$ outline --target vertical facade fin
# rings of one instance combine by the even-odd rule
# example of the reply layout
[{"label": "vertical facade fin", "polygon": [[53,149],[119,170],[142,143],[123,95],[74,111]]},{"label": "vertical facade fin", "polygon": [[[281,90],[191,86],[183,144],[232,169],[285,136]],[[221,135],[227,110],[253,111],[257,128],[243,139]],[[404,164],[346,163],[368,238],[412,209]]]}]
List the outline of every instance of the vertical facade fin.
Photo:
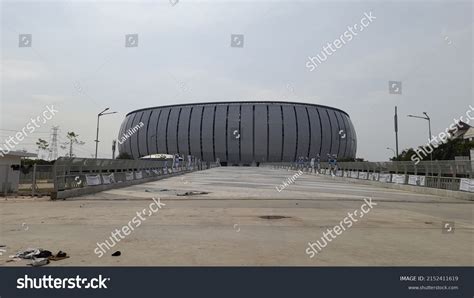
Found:
[{"label": "vertical facade fin", "polygon": [[[130,136],[127,141],[129,145],[130,151],[129,151],[131,156],[134,158],[136,158],[133,155],[132,143],[132,139]],[[138,113],[135,113],[130,124],[129,130],[130,129],[133,127],[133,124]]]},{"label": "vertical facade fin", "polygon": [[228,154],[228,122],[229,110],[229,106],[227,103],[226,110],[226,116],[225,133],[225,149],[226,161],[230,160],[229,159]]},{"label": "vertical facade fin", "polygon": [[200,152],[201,160],[203,160],[203,153],[202,138],[203,132],[202,134],[203,118],[205,106],[204,105],[201,109],[200,126]]},{"label": "vertical facade fin", "polygon": [[332,127],[331,118],[327,109],[325,110],[327,115],[330,128],[329,130],[330,138],[329,154],[332,155],[333,149],[332,151],[333,139],[333,134]]},{"label": "vertical facade fin", "polygon": [[269,160],[269,124],[270,126],[269,117],[269,107],[270,106],[266,105],[266,111],[267,127],[267,141],[266,139],[267,144],[266,148],[267,152],[266,153],[266,157],[265,161],[268,162]]},{"label": "vertical facade fin", "polygon": [[179,137],[180,118],[181,114],[182,108],[179,108],[178,116],[177,120],[176,135],[177,149],[177,153],[180,154]]},{"label": "vertical facade fin", "polygon": [[153,114],[155,111],[156,110],[152,110],[148,119],[146,130],[145,137],[146,138],[145,143],[146,141],[147,156],[150,155],[149,146],[148,139],[149,141],[148,135],[149,131],[149,127]]},{"label": "vertical facade fin", "polygon": [[347,123],[345,117],[345,115],[341,113],[341,118],[343,121],[344,128],[343,128],[345,136],[344,141],[345,139],[344,145],[344,149],[343,158],[347,157],[348,139],[349,133],[348,135],[347,127]]},{"label": "vertical facade fin", "polygon": [[284,153],[283,155],[284,151],[285,135],[284,124],[284,120],[283,105],[280,105],[281,116],[282,132],[282,136],[281,153],[281,158],[280,156],[281,161],[283,161]]},{"label": "vertical facade fin", "polygon": [[256,161],[255,156],[255,105],[252,105],[252,157],[253,161]]},{"label": "vertical facade fin", "polygon": [[215,104],[213,111],[213,130],[212,134],[213,148],[213,158],[215,162],[217,159],[216,160],[215,143],[215,125],[216,111],[217,107]]},{"label": "vertical facade fin", "polygon": [[338,117],[337,116],[336,111],[333,111],[334,114],[336,119],[337,125],[338,144],[337,153],[337,154],[338,159],[340,154],[341,140],[339,132],[341,129],[341,128]]},{"label": "vertical facade fin", "polygon": [[191,107],[190,114],[189,113],[188,130],[188,149],[189,155],[192,155],[191,148],[190,131],[191,125],[191,121],[194,107]]},{"label": "vertical facade fin", "polygon": [[319,145],[320,143],[319,149],[319,153],[318,153],[321,158],[322,149],[323,139],[323,132],[322,125],[321,116],[319,112],[319,109],[317,108],[315,108],[318,115],[319,122],[320,126],[320,140]]},{"label": "vertical facade fin", "polygon": [[309,114],[308,109],[306,106],[305,109],[308,121],[309,132],[308,139],[309,139],[308,146],[307,155],[309,159],[310,157],[310,151],[312,143],[311,144],[312,133],[311,126],[311,122]]},{"label": "vertical facade fin", "polygon": [[294,160],[297,160],[298,148],[298,144],[299,140],[298,135],[299,131],[298,122],[298,118],[295,105],[293,108],[295,117],[296,129],[296,139],[295,144],[296,146],[295,151]]},{"label": "vertical facade fin", "polygon": [[155,140],[156,150],[157,152],[155,153],[160,153],[158,146],[158,128],[159,122],[162,112],[161,108],[158,115],[157,124],[156,122],[155,136]]},{"label": "vertical facade fin", "polygon": [[241,125],[241,121],[242,105],[239,105],[239,116],[238,114],[239,128],[238,126],[239,134],[240,136],[238,140],[239,144],[239,161],[241,161],[242,160],[241,149],[242,131]]},{"label": "vertical facade fin", "polygon": [[169,120],[172,109],[171,107],[168,112],[166,123],[165,130],[165,143],[166,153],[169,154],[168,147],[168,130]]},{"label": "vertical facade fin", "polygon": [[[140,152],[139,136],[139,132],[140,131],[136,132],[137,146],[138,158],[140,158],[142,156]],[[142,112],[139,120],[138,125],[142,122],[143,115],[147,112]],[[141,129],[140,127],[139,129]]]}]

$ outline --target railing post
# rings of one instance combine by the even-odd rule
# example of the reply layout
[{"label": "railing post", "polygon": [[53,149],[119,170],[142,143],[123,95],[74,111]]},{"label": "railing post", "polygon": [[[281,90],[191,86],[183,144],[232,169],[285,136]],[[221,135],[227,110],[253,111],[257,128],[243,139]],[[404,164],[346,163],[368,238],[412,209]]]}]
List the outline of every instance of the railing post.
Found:
[{"label": "railing post", "polygon": [[469,178],[472,179],[474,178],[474,160],[471,160],[469,164]]},{"label": "railing post", "polygon": [[8,191],[8,183],[9,169],[10,165],[8,164],[6,164],[5,167],[5,174],[4,191],[4,197],[7,197]]},{"label": "railing post", "polygon": [[404,184],[408,184],[408,174],[407,165],[405,164],[403,164],[404,168],[404,177],[405,175],[404,180]]},{"label": "railing post", "polygon": [[36,184],[36,170],[37,166],[36,162],[33,166],[32,181],[32,192],[31,196],[33,197],[35,196]]},{"label": "railing post", "polygon": [[58,190],[58,183],[57,172],[57,168],[56,161],[53,165],[52,174],[53,172],[53,188],[54,186],[53,193],[51,195],[51,199],[55,199],[57,198]]},{"label": "railing post", "polygon": [[438,162],[436,161],[434,162],[436,163],[438,170],[438,179],[437,188],[440,189],[441,187],[441,181],[442,173],[441,168]]}]

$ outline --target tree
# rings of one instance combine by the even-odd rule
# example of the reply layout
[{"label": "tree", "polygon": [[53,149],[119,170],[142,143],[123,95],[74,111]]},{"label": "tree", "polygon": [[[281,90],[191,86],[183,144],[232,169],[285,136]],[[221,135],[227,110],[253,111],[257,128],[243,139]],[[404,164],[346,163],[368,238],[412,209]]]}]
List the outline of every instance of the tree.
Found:
[{"label": "tree", "polygon": [[73,153],[73,145],[83,145],[86,143],[78,140],[79,135],[73,132],[68,132],[66,136],[66,137],[69,141],[64,143],[61,146],[62,149],[66,149],[66,145],[69,145],[69,154],[66,154],[66,156],[72,157],[76,156]]},{"label": "tree", "polygon": [[116,159],[133,159],[132,156],[131,157],[128,153],[124,152],[121,152],[117,157]]},{"label": "tree", "polygon": [[36,141],[37,148],[38,158],[42,158],[40,156],[40,152],[47,151],[48,151],[49,144],[48,143],[46,140],[39,138],[37,142]]},{"label": "tree", "polygon": [[407,148],[409,149],[404,149],[397,157],[393,157],[389,159],[392,161],[411,161],[411,156],[415,154],[416,156],[415,150],[412,148]]},{"label": "tree", "polygon": [[457,139],[451,140],[441,145],[433,151],[433,160],[454,160],[456,156],[470,156],[470,149],[474,148],[474,141],[467,141],[459,138]]},{"label": "tree", "polygon": [[347,158],[338,159],[338,162],[363,162],[365,161],[364,158],[351,158],[347,157]]},{"label": "tree", "polygon": [[[474,141],[467,141],[460,138],[448,140],[446,143],[441,144],[436,148],[431,145],[434,149],[432,153],[433,157],[433,160],[454,160],[456,156],[469,156],[470,152],[470,149],[474,148]],[[390,159],[393,161],[412,161],[412,157],[413,155],[417,156],[415,149],[409,148],[404,150],[396,157]],[[429,154],[425,148],[432,150],[428,146],[419,146],[417,150],[426,152],[426,158],[424,153],[419,153],[423,160],[430,160]]]}]

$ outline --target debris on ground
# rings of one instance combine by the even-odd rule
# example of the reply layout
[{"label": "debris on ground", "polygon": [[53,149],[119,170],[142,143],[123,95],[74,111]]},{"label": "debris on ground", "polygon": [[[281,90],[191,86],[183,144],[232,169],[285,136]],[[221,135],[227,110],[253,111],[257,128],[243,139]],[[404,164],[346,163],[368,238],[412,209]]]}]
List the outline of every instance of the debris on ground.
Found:
[{"label": "debris on ground", "polygon": [[169,189],[161,189],[158,191],[162,192],[165,191],[169,191]]},{"label": "debris on ground", "polygon": [[187,196],[202,195],[209,194],[209,192],[199,191],[186,191],[188,192],[181,193],[177,193],[177,196]]},{"label": "debris on ground", "polygon": [[259,216],[259,218],[271,220],[275,219],[279,219],[290,218],[290,217],[278,215],[266,215],[264,216]]},{"label": "debris on ground", "polygon": [[33,267],[38,267],[43,266],[49,264],[49,259],[47,258],[34,258],[32,262],[27,264]]},{"label": "debris on ground", "polygon": [[51,252],[47,250],[44,250],[42,251],[38,254],[33,257],[38,258],[47,258],[53,255],[52,254]]},{"label": "debris on ground", "polygon": [[145,189],[145,192],[152,192],[147,189]]},{"label": "debris on ground", "polygon": [[13,257],[15,256],[10,256],[12,259],[6,261],[7,263],[12,262],[20,261],[21,259],[22,258]]},{"label": "debris on ground", "polygon": [[52,261],[57,261],[65,259],[69,257],[66,252],[60,251],[54,256],[51,251],[40,248],[26,248],[28,249],[18,251],[15,255],[10,256],[11,260],[6,261],[9,262],[13,262],[18,261],[24,259],[33,260],[28,265],[35,267],[43,266],[48,264]]},{"label": "debris on ground", "polygon": [[67,255],[67,253],[65,252],[59,251],[56,256],[57,257],[66,257]]},{"label": "debris on ground", "polygon": [[15,257],[23,259],[27,259],[42,258],[47,257],[51,255],[51,252],[40,248],[28,248],[25,250],[23,250],[16,253],[13,257]]},{"label": "debris on ground", "polygon": [[49,257],[49,260],[53,261],[57,261],[62,260],[68,258],[69,258],[69,257],[66,252],[60,251],[55,255],[53,255]]},{"label": "debris on ground", "polygon": [[121,254],[121,252],[119,251],[117,251],[113,253],[112,256],[120,256]]}]

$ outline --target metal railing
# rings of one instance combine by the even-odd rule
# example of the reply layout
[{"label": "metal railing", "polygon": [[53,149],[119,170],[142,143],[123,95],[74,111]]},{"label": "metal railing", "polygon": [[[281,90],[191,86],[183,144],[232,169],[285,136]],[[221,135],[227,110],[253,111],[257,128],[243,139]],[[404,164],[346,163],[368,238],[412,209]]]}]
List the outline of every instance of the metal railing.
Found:
[{"label": "metal railing", "polygon": [[109,183],[108,177],[113,173],[113,178],[110,183],[120,183],[131,179],[136,180],[167,175],[173,173],[185,171],[201,170],[217,166],[212,163],[205,163],[199,160],[193,159],[190,164],[187,160],[173,164],[172,160],[161,161],[151,160],[122,160],[102,159],[80,158],[65,158],[61,157],[52,165],[22,165],[24,166],[6,164],[0,166],[0,195],[29,195],[34,196],[51,195],[60,191],[91,186],[87,182],[87,176],[98,176],[101,184]]},{"label": "metal railing", "polygon": [[[474,161],[468,161],[461,160],[459,161],[452,160],[448,161],[422,161],[417,164],[409,161],[395,162],[341,162],[337,163],[338,169],[346,171],[351,171],[374,172],[385,173],[423,175],[428,176],[468,178],[474,178]],[[297,163],[265,163],[264,165],[298,168],[306,168],[310,167],[309,161],[301,164]],[[329,162],[320,162],[321,169],[330,168]]]},{"label": "metal railing", "polygon": [[77,158],[67,158],[61,157],[55,163],[53,167],[54,187],[54,192],[57,192],[71,189],[92,186],[89,182],[94,178],[94,181],[100,184],[115,184],[129,181],[161,176],[179,172],[207,169],[215,165],[208,163],[204,163],[199,160],[194,160],[190,163],[187,161],[180,161],[173,164],[172,160],[163,161],[149,160],[123,160],[101,159]]},{"label": "metal railing", "polygon": [[381,172],[401,174],[427,175],[434,176],[448,176],[453,177],[474,178],[473,172],[474,164],[472,161],[456,161],[425,161],[417,163],[407,161],[397,162],[344,162],[338,163],[338,168],[344,170],[353,170],[371,172]]},{"label": "metal railing", "polygon": [[38,195],[47,195],[53,191],[54,187],[54,179],[52,170],[54,165],[39,165],[35,164],[30,166],[22,166],[20,169],[20,176],[18,188],[18,194],[23,195],[29,195],[33,196]]},{"label": "metal railing", "polygon": [[[301,170],[304,172],[317,172],[336,176],[378,181],[378,174],[390,174],[390,177],[397,175],[402,175],[403,183],[395,182],[401,184],[408,184],[440,189],[459,191],[461,188],[462,180],[466,180],[470,179],[472,186],[474,175],[474,161],[426,161],[416,164],[413,162],[344,162],[338,163],[336,168],[327,162],[316,163],[313,168],[309,162],[297,163],[267,163],[260,165],[278,168],[282,168],[296,170]],[[423,184],[417,184],[409,183],[410,176],[414,179],[418,179],[422,178]],[[376,179],[372,179],[376,173]]]}]

